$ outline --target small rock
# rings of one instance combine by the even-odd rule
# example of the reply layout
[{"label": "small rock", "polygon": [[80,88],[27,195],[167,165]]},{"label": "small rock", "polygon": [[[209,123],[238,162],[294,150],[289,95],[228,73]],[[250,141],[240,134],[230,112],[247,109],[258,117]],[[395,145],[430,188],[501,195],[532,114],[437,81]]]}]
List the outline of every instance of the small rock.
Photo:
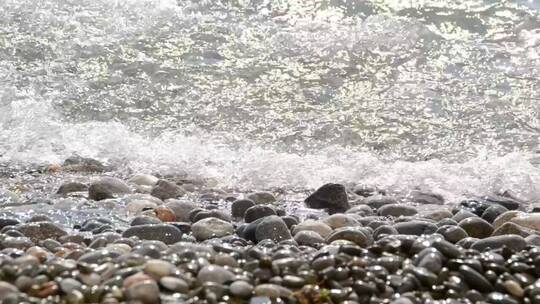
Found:
[{"label": "small rock", "polygon": [[490,223],[493,223],[496,218],[500,215],[509,210],[503,206],[497,204],[489,207],[483,212],[481,217],[485,220]]},{"label": "small rock", "polygon": [[230,281],[234,278],[234,274],[228,270],[220,266],[216,265],[207,265],[200,270],[197,275],[197,279],[201,285],[207,282],[213,282],[219,284],[223,284],[226,282]]},{"label": "small rock", "polygon": [[447,218],[451,218],[453,215],[450,211],[446,210],[436,210],[438,211],[433,211],[428,213],[424,215],[424,218],[431,219],[437,221],[439,221]]},{"label": "small rock", "polygon": [[67,182],[62,184],[59,188],[56,193],[60,195],[64,195],[75,192],[83,192],[88,191],[88,185],[78,182]]},{"label": "small rock", "polygon": [[158,280],[162,277],[170,275],[174,272],[175,268],[176,267],[172,264],[166,261],[156,259],[147,261],[144,267],[144,272],[153,278],[157,280]]},{"label": "small rock", "polygon": [[122,284],[123,288],[127,289],[134,285],[134,284],[146,281],[151,281],[152,279],[151,277],[141,272],[138,272],[125,278]]},{"label": "small rock", "polygon": [[307,230],[303,230],[295,234],[294,239],[299,245],[310,246],[314,246],[318,244],[325,243],[325,239],[317,233],[316,232]]},{"label": "small rock", "polygon": [[102,250],[97,250],[88,252],[81,255],[78,259],[79,262],[82,262],[92,264],[97,264],[109,259],[118,257],[121,254],[105,249],[100,249]]},{"label": "small rock", "polygon": [[493,223],[493,227],[496,229],[505,223],[518,216],[523,215],[523,213],[519,211],[513,210],[505,212],[504,213],[500,215],[495,219]]},{"label": "small rock", "polygon": [[189,285],[183,280],[182,279],[170,276],[164,276],[166,277],[162,277],[159,281],[160,285],[162,286],[168,290],[175,292],[182,293],[187,293],[189,290]]},{"label": "small rock", "polygon": [[283,220],[279,217],[275,215],[271,215],[264,218],[262,220],[257,226],[255,230],[255,239],[259,242],[263,240],[269,239],[277,243],[286,240],[292,239],[291,233],[289,229]]},{"label": "small rock", "polygon": [[248,208],[255,206],[254,202],[248,199],[239,199],[241,200],[236,200],[232,203],[231,208],[231,213],[233,218],[243,218],[245,213]]},{"label": "small rock", "polygon": [[389,204],[383,206],[378,209],[378,214],[382,216],[391,216],[395,217],[404,216],[412,216],[418,213],[416,209],[413,207],[404,205],[396,204]]},{"label": "small rock", "polygon": [[401,234],[410,235],[415,235],[419,236],[425,234],[433,234],[437,229],[437,225],[427,222],[423,221],[413,220],[414,221],[396,223],[392,226]]},{"label": "small rock", "polygon": [[[514,198],[511,194],[508,196],[493,195],[489,195],[481,198],[489,204],[497,204],[502,206],[509,210],[515,210],[520,209],[520,207],[525,203],[519,200],[520,199]],[[508,191],[507,194],[509,193]]]},{"label": "small rock", "polygon": [[488,280],[474,269],[466,265],[461,265],[459,268],[459,272],[463,275],[465,282],[472,288],[484,293],[493,291],[494,288]]},{"label": "small rock", "polygon": [[462,228],[458,226],[453,226],[447,225],[441,227],[437,229],[436,233],[442,234],[444,238],[448,241],[454,243],[456,243],[465,238],[469,236],[468,235],[466,231]]},{"label": "small rock", "polygon": [[26,252],[29,256],[32,256],[39,260],[40,262],[44,262],[50,254],[48,251],[43,248],[36,246],[34,246],[27,249]]},{"label": "small rock", "polygon": [[252,294],[254,289],[252,285],[244,281],[236,281],[231,284],[229,288],[231,295],[241,298],[249,298]]},{"label": "small rock", "polygon": [[473,218],[477,215],[467,210],[459,210],[457,213],[456,212],[452,218],[453,219],[457,222],[459,223],[461,221],[467,218]]},{"label": "small rock", "polygon": [[232,224],[223,220],[216,218],[211,217],[203,219],[195,223],[191,227],[191,229],[195,238],[200,241],[205,240],[212,238],[220,237],[233,234],[234,228]]},{"label": "small rock", "polygon": [[7,226],[14,226],[20,223],[18,220],[10,218],[0,218],[0,229],[1,229]]},{"label": "small rock", "polygon": [[231,217],[223,211],[221,210],[217,210],[213,209],[215,210],[204,210],[200,211],[193,215],[192,220],[193,223],[197,222],[203,219],[212,217],[220,219],[229,222],[231,221]]},{"label": "small rock", "polygon": [[9,283],[8,282],[0,281],[0,301],[2,301],[6,299],[12,295],[18,293],[18,289],[16,287]]},{"label": "small rock", "polygon": [[67,171],[82,172],[102,173],[110,170],[110,169],[97,160],[90,158],[85,158],[77,155],[73,155],[66,159],[63,164],[63,169]]},{"label": "small rock", "polygon": [[166,244],[173,244],[182,240],[182,233],[179,229],[172,225],[166,224],[156,224],[154,225],[143,225],[133,226],[124,231],[122,236],[128,238],[133,236],[137,236],[142,240],[158,240],[163,242]]},{"label": "small rock", "polygon": [[494,249],[502,248],[504,246],[511,250],[518,251],[522,250],[528,245],[523,237],[516,235],[501,235],[499,236],[494,236],[485,238],[474,242],[471,248],[480,251],[484,251],[489,248]]},{"label": "small rock", "polygon": [[160,206],[156,208],[155,207],[154,212],[157,218],[161,220],[163,222],[172,222],[176,221],[176,217],[174,212],[169,208],[164,206]]},{"label": "small rock", "polygon": [[357,226],[361,224],[355,219],[351,216],[347,214],[337,213],[339,214],[335,214],[331,215],[322,221],[333,229],[349,226]]},{"label": "small rock", "polygon": [[65,278],[61,280],[59,284],[60,288],[61,291],[65,293],[70,293],[75,290],[80,290],[82,286],[82,284],[78,281],[74,279],[70,278]]},{"label": "small rock", "polygon": [[36,242],[48,239],[56,239],[62,236],[67,235],[67,232],[55,224],[51,222],[36,222],[32,223],[26,223],[15,226],[15,229],[20,232],[25,236],[29,238],[34,242]]},{"label": "small rock", "polygon": [[377,187],[363,184],[359,184],[361,185],[356,185],[353,190],[354,193],[358,195],[363,197],[367,197],[379,194],[385,191],[380,191]]},{"label": "small rock", "polygon": [[270,304],[274,303],[271,298],[270,298],[266,296],[253,296],[255,297],[251,297],[250,301],[249,299],[249,304]]},{"label": "small rock", "polygon": [[[512,217],[509,221],[513,223],[517,224],[523,227],[531,229],[536,231],[540,231],[540,213],[527,213],[519,212],[521,213],[517,213],[515,217]],[[504,214],[500,216],[500,217],[504,215]]]},{"label": "small rock", "polygon": [[130,226],[146,225],[151,224],[159,224],[162,222],[157,218],[149,216],[138,216],[133,218],[130,224]]},{"label": "small rock", "polygon": [[393,227],[389,225],[381,225],[374,230],[373,234],[373,238],[376,240],[388,235],[394,235],[398,234],[398,231]]},{"label": "small rock", "polygon": [[246,223],[250,223],[260,218],[263,218],[272,215],[276,215],[275,209],[269,206],[265,205],[256,205],[247,209],[244,215],[244,220]]},{"label": "small rock", "polygon": [[148,186],[152,186],[156,185],[159,180],[158,178],[152,175],[146,174],[136,174],[128,180],[128,182],[139,185]]},{"label": "small rock", "polygon": [[258,296],[265,296],[274,299],[280,298],[281,297],[286,298],[292,295],[292,291],[286,288],[276,284],[261,284],[256,286],[254,290],[254,294]]},{"label": "small rock", "polygon": [[525,238],[525,239],[527,243],[528,244],[532,246],[540,246],[540,236],[535,234],[536,235],[530,235]]},{"label": "small rock", "polygon": [[127,184],[121,180],[116,178],[110,177],[104,177],[99,180],[92,183],[91,184],[88,190],[89,192],[89,199],[98,201],[106,199],[113,198],[115,194],[126,194],[131,193],[131,190]]},{"label": "small rock", "polygon": [[398,202],[395,197],[390,196],[382,195],[375,195],[369,197],[365,199],[365,204],[372,208],[373,209],[378,209],[383,206],[385,205],[394,204],[398,204]]},{"label": "small rock", "polygon": [[[467,199],[462,201],[456,206],[454,210],[457,211],[461,210],[465,210],[470,212],[477,216],[481,216],[484,211],[492,205],[490,204],[485,202],[481,199]],[[460,220],[455,219],[458,221]]]},{"label": "small rock", "polygon": [[280,217],[273,215],[266,217],[257,225],[255,232],[255,237],[257,241],[261,241],[266,239],[270,239],[276,242],[287,240],[292,238],[291,234],[287,226]]},{"label": "small rock", "polygon": [[416,265],[424,268],[435,274],[439,273],[441,271],[443,264],[442,255],[436,249],[432,248],[427,248],[419,252]]},{"label": "small rock", "polygon": [[524,291],[520,284],[515,281],[511,280],[506,280],[503,284],[503,285],[508,292],[510,294],[515,297],[519,299],[523,298],[524,294]]},{"label": "small rock", "polygon": [[469,236],[477,238],[484,238],[490,236],[494,230],[492,226],[486,221],[478,217],[469,217],[459,222],[458,226],[465,230]]},{"label": "small rock", "polygon": [[445,240],[435,240],[437,241],[433,242],[432,246],[440,252],[446,257],[450,259],[454,259],[459,257],[462,253],[459,247]]},{"label": "small rock", "polygon": [[506,222],[495,230],[492,234],[492,236],[503,235],[514,234],[519,235],[523,237],[526,237],[532,234],[535,234],[535,231],[521,226],[511,222]]},{"label": "small rock", "polygon": [[189,216],[192,211],[198,208],[198,206],[193,203],[185,201],[173,200],[172,201],[168,201],[164,206],[165,206],[171,209],[174,213],[177,221],[184,222],[190,222],[190,220]]},{"label": "small rock", "polygon": [[351,208],[348,202],[348,197],[344,186],[340,184],[333,184],[329,183],[324,185],[317,190],[306,199],[305,203],[307,207],[317,209],[325,209],[331,214],[335,213],[344,212]]},{"label": "small rock", "polygon": [[281,216],[282,219],[286,224],[289,229],[291,229],[291,228],[299,223],[297,218],[293,216]]},{"label": "small rock", "polygon": [[38,222],[52,222],[51,218],[46,215],[42,214],[38,214],[31,217],[27,220],[26,221],[27,223]]},{"label": "small rock", "polygon": [[144,281],[138,282],[127,288],[125,292],[126,298],[129,301],[137,303],[149,304],[160,303],[160,292],[159,287],[155,281],[151,280],[146,280]]},{"label": "small rock", "polygon": [[324,238],[328,237],[332,232],[332,228],[326,224],[318,221],[312,220],[305,220],[294,227],[293,232],[294,235],[298,233],[300,231],[308,230],[309,231],[313,231],[317,233]]},{"label": "small rock", "polygon": [[362,204],[360,205],[354,206],[350,209],[345,212],[348,214],[356,214],[360,216],[370,216],[374,214],[373,209],[366,205]]},{"label": "small rock", "polygon": [[336,240],[345,240],[350,241],[356,244],[361,247],[366,247],[370,245],[373,241],[372,237],[364,228],[358,227],[345,227],[337,229],[333,232],[326,238],[326,243],[330,243]]},{"label": "small rock", "polygon": [[151,195],[158,198],[162,200],[172,199],[180,197],[185,195],[186,191],[181,187],[172,182],[165,180],[159,180],[156,185],[152,188]]},{"label": "small rock", "polygon": [[157,204],[153,202],[145,200],[134,200],[127,203],[126,208],[129,214],[138,214],[142,212],[143,210],[148,209],[152,209],[157,207]]},{"label": "small rock", "polygon": [[412,201],[420,204],[424,204],[443,205],[444,203],[444,199],[441,195],[429,192],[422,191],[418,190],[413,190],[409,195]]},{"label": "small rock", "polygon": [[272,194],[268,192],[257,192],[251,194],[247,196],[247,199],[252,201],[256,204],[268,204],[272,203],[276,201],[276,199],[273,194]]}]

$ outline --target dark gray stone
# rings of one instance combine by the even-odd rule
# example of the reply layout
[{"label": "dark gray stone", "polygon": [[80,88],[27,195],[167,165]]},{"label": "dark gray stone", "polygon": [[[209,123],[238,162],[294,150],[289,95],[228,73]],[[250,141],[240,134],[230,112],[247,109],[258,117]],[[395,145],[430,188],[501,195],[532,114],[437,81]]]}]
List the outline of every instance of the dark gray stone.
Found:
[{"label": "dark gray stone", "polygon": [[324,185],[318,189],[305,200],[305,203],[307,207],[315,209],[325,209],[331,214],[348,211],[347,210],[351,208],[348,202],[348,198],[345,187],[340,184],[334,184],[330,183]]},{"label": "dark gray stone", "polygon": [[494,236],[482,239],[477,241],[472,244],[471,248],[479,251],[483,251],[489,249],[487,248],[494,249],[498,249],[504,246],[511,250],[518,251],[523,250],[527,245],[527,243],[523,237],[516,235],[502,235],[498,236]]},{"label": "dark gray stone", "polygon": [[398,202],[394,197],[390,196],[379,195],[375,195],[369,197],[364,200],[365,204],[372,208],[373,209],[378,209],[383,206],[386,205],[393,204],[397,204]]},{"label": "dark gray stone", "polygon": [[496,218],[503,213],[507,211],[508,211],[508,209],[501,205],[496,204],[489,207],[483,212],[481,217],[485,220],[490,223],[493,223]]},{"label": "dark gray stone", "polygon": [[258,219],[266,217],[272,215],[276,215],[275,209],[273,207],[265,205],[256,205],[247,209],[244,215],[244,220],[246,223],[250,223]]},{"label": "dark gray stone", "polygon": [[413,207],[405,205],[395,204],[389,204],[383,206],[378,209],[378,214],[382,216],[391,216],[395,217],[404,216],[412,216],[418,213],[416,209]]},{"label": "dark gray stone", "polygon": [[158,198],[162,200],[177,198],[182,196],[187,192],[181,187],[172,182],[165,180],[159,180],[156,185],[152,188],[151,195]]},{"label": "dark gray stone", "polygon": [[437,229],[436,233],[442,234],[444,238],[448,241],[454,243],[456,243],[462,239],[468,237],[468,235],[466,231],[462,228],[458,226],[445,225]]},{"label": "dark gray stone", "polygon": [[490,282],[482,275],[473,268],[466,265],[461,265],[459,268],[459,272],[463,275],[465,282],[472,288],[484,293],[493,291],[494,289]]},{"label": "dark gray stone", "polygon": [[130,224],[130,226],[146,225],[151,224],[159,224],[162,222],[158,218],[149,216],[138,216],[134,218],[133,218]]},{"label": "dark gray stone", "polygon": [[64,169],[68,171],[86,172],[99,173],[110,171],[111,168],[104,165],[99,161],[91,158],[85,158],[77,155],[73,155],[66,159],[63,164]]},{"label": "dark gray stone", "polygon": [[490,236],[494,230],[491,224],[481,218],[477,217],[469,217],[459,222],[459,227],[463,228],[469,236],[477,238],[484,238]]},{"label": "dark gray stone", "polygon": [[62,195],[63,195],[75,192],[83,192],[88,191],[88,185],[78,182],[67,182],[62,184],[59,188],[56,193]]},{"label": "dark gray stone", "polygon": [[92,183],[88,189],[89,195],[89,199],[95,200],[97,201],[112,198],[117,194],[126,194],[131,193],[131,190],[127,184],[121,180],[116,178],[110,177],[104,177],[99,180]]},{"label": "dark gray stone", "polygon": [[271,215],[262,219],[262,220],[257,226],[255,232],[255,237],[257,241],[261,241],[267,239],[273,240],[274,242],[278,242],[292,238],[291,234],[287,226],[281,218],[275,215]]},{"label": "dark gray stone", "polygon": [[195,223],[203,219],[207,218],[211,218],[211,217],[220,219],[229,222],[231,221],[231,217],[223,211],[219,210],[207,210],[199,212],[197,214],[193,216],[193,223]]},{"label": "dark gray stone", "polygon": [[396,223],[393,226],[400,234],[413,235],[433,234],[437,230],[437,226],[432,223],[424,221],[415,220],[413,221]]},{"label": "dark gray stone", "polygon": [[153,225],[144,225],[134,226],[127,229],[121,236],[128,238],[134,236],[138,237],[142,240],[156,240],[161,241],[167,244],[173,244],[177,242],[181,241],[182,233],[179,229],[172,225],[164,224],[157,224]]},{"label": "dark gray stone", "polygon": [[248,199],[241,199],[239,200],[235,200],[231,205],[231,213],[233,218],[243,218],[245,213],[248,208],[255,206],[254,202]]},{"label": "dark gray stone", "polygon": [[20,223],[18,220],[10,218],[0,218],[0,229],[1,229],[7,226],[14,226]]}]

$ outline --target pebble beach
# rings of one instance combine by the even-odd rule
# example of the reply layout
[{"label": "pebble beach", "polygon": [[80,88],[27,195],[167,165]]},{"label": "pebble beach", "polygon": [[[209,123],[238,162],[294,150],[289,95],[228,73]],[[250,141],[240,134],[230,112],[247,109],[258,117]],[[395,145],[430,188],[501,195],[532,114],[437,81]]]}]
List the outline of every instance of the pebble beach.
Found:
[{"label": "pebble beach", "polygon": [[[74,156],[60,164],[39,166],[33,172],[2,177],[4,183],[19,186],[4,202],[0,222],[0,300],[5,303],[275,303],[540,303],[540,204],[521,200],[511,192],[483,195],[456,202],[447,202],[438,194],[412,189],[407,193],[394,193],[369,185],[326,184],[312,191],[290,195],[277,191],[236,192],[231,189],[216,189],[212,181],[186,176],[157,176],[139,173],[124,178],[115,176],[114,172],[97,160]],[[32,211],[22,215],[16,211],[27,207],[33,203]],[[43,184],[32,183],[29,174]],[[64,218],[57,218],[59,208]]]},{"label": "pebble beach", "polygon": [[0,304],[75,304],[92,303],[117,304],[275,304],[540,304],[540,7],[538,0],[67,0],[0,0]]}]

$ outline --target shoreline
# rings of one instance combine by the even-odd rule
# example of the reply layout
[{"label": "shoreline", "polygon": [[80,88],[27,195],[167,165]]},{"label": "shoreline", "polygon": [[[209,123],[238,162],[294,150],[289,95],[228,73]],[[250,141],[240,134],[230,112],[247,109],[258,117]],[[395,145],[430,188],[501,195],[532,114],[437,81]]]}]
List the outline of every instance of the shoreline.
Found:
[{"label": "shoreline", "polygon": [[402,196],[372,186],[327,184],[315,190],[290,193],[275,191],[244,192],[217,188],[215,181],[183,175],[157,176],[133,173],[118,177],[108,176],[109,168],[96,160],[71,156],[61,165],[44,166],[27,173],[0,195],[0,300],[4,303],[115,303],[363,303],[415,303],[453,299],[458,303],[485,301],[491,303],[536,303],[540,297],[540,205],[522,200],[510,191],[488,196],[483,195],[451,204],[438,194],[414,189]]}]

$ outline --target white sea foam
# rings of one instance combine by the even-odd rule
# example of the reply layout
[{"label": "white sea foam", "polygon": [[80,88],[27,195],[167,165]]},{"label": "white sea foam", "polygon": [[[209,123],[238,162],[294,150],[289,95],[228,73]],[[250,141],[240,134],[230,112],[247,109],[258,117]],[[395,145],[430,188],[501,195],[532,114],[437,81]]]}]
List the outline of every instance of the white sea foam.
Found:
[{"label": "white sea foam", "polygon": [[[421,187],[441,194],[451,201],[467,194],[481,194],[510,189],[526,200],[540,200],[540,173],[538,156],[540,107],[536,76],[540,67],[538,36],[532,27],[537,17],[527,6],[506,3],[496,7],[491,19],[482,20],[473,12],[489,7],[489,3],[472,5],[470,17],[449,18],[448,23],[434,23],[428,5],[421,1],[411,16],[403,13],[405,3],[390,1],[366,1],[357,7],[316,5],[322,1],[290,1],[284,8],[261,1],[236,2],[151,0],[83,1],[47,0],[36,3],[18,0],[7,0],[0,2],[0,152],[2,161],[30,163],[60,162],[73,153],[112,162],[141,171],[166,171],[174,169],[217,179],[223,186],[243,188],[314,188],[331,181],[373,184],[399,192]],[[464,11],[450,2],[438,3],[449,15]],[[511,27],[498,19],[503,15],[517,18]]]}]

